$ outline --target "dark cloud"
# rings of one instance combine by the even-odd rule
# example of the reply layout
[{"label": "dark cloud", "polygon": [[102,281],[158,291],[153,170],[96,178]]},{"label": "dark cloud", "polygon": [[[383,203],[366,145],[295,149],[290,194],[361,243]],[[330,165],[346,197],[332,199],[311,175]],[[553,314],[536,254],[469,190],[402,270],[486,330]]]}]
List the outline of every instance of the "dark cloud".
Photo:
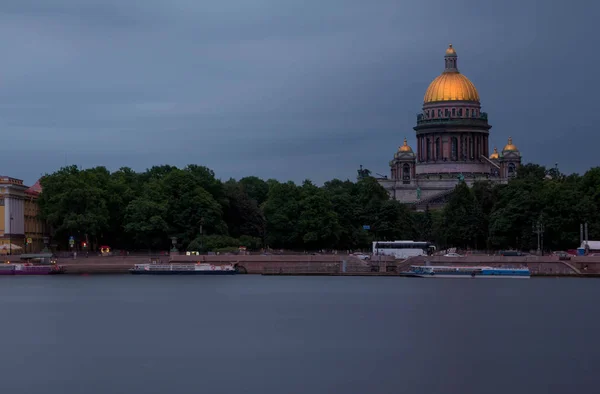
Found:
[{"label": "dark cloud", "polygon": [[4,0],[0,6],[0,49],[3,61],[0,67],[0,120],[4,151],[0,161],[3,173],[33,182],[42,172],[51,172],[68,162],[84,166],[105,165],[112,169],[128,165],[139,171],[155,164],[204,164],[224,178],[254,174],[267,178],[323,181],[334,177],[353,178],[360,164],[387,175],[389,160],[405,136],[414,145],[414,124],[428,83],[442,71],[445,46],[451,41],[459,53],[459,68],[476,84],[493,126],[491,142],[501,148],[510,134],[527,160],[552,165],[557,161],[563,171],[582,171],[596,164],[597,93],[600,89],[596,71],[599,58],[592,29],[600,6],[587,2],[512,0],[490,3],[471,0],[444,1],[334,0],[315,2],[280,0],[233,1],[149,0],[142,2],[130,0]]}]

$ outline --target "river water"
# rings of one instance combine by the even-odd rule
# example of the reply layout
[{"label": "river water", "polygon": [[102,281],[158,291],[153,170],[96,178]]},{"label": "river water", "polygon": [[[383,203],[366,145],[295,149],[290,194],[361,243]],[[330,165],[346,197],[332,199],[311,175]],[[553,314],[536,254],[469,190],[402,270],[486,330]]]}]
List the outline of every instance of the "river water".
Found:
[{"label": "river water", "polygon": [[599,393],[600,281],[589,279],[477,280],[370,277],[268,277],[244,275],[233,277],[155,277],[151,276],[100,276],[0,277],[0,307],[3,341],[0,351],[0,393],[89,394],[125,393],[129,394],[230,393],[285,394],[294,393],[391,393],[530,394]]}]

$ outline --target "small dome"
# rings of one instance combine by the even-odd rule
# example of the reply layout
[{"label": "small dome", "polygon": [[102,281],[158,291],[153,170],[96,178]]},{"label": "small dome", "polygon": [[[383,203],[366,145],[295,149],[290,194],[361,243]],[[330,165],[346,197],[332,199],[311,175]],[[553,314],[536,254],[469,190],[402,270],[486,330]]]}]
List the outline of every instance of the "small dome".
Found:
[{"label": "small dome", "polygon": [[494,147],[494,151],[493,152],[489,157],[489,159],[493,160],[498,159],[499,159],[499,155],[498,151],[496,147]]},{"label": "small dome", "polygon": [[507,145],[503,148],[503,152],[506,151],[518,151],[518,148],[513,144],[512,137],[510,137],[509,136]]},{"label": "small dome", "polygon": [[399,147],[398,152],[408,152],[412,153],[413,151],[411,147],[407,145],[407,140],[405,137],[403,145]]},{"label": "small dome", "polygon": [[449,46],[447,50],[446,51],[445,55],[448,56],[457,56],[457,54],[455,50],[452,45],[453,44],[449,44]]}]

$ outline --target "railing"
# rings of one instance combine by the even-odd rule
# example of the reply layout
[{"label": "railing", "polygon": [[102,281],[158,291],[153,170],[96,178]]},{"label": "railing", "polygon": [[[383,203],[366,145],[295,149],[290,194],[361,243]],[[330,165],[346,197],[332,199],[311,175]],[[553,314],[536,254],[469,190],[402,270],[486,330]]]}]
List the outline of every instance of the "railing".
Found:
[{"label": "railing", "polygon": [[372,269],[370,264],[362,264],[347,262],[344,271],[343,263],[312,263],[290,264],[282,264],[275,266],[268,266],[263,268],[263,273],[266,274],[336,274],[345,272],[348,273],[371,272]]},{"label": "railing", "polygon": [[482,112],[479,117],[454,117],[432,118],[427,118],[421,114],[417,114],[417,125],[440,124],[461,124],[470,125],[468,124],[477,125],[488,125],[488,120],[487,113]]},{"label": "railing", "polygon": [[498,169],[500,169],[500,165],[499,164],[492,161],[486,156],[485,155],[481,155],[480,158],[485,161],[487,162]]}]

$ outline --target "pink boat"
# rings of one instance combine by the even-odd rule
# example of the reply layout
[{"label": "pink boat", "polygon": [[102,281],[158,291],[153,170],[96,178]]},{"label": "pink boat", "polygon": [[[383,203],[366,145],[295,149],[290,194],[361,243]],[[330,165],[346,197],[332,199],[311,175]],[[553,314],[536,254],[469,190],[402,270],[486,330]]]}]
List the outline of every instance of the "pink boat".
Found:
[{"label": "pink boat", "polygon": [[46,265],[33,265],[29,263],[8,263],[6,264],[0,264],[0,275],[42,275],[59,274],[64,273],[63,267],[54,264]]}]

